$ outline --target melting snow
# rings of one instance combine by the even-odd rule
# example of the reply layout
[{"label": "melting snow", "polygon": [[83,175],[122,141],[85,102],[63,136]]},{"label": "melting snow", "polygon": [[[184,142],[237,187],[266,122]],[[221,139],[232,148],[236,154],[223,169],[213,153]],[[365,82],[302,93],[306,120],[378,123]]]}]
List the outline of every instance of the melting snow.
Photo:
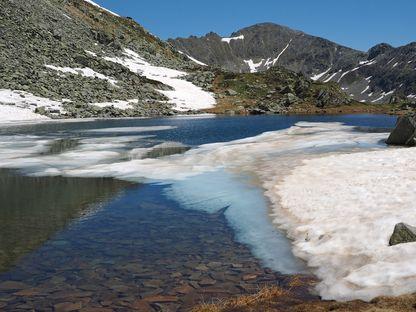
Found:
[{"label": "melting snow", "polygon": [[366,93],[370,88],[370,86],[368,86],[360,93],[362,94]]},{"label": "melting snow", "polygon": [[333,68],[331,66],[330,68],[323,72],[319,74],[317,74],[311,77],[312,80],[316,81],[323,77],[325,75]]},{"label": "melting snow", "polygon": [[189,59],[199,65],[204,66],[208,66],[208,65],[200,61],[199,61],[191,56],[180,51],[178,51],[179,53],[184,55]]},{"label": "melting snow", "polygon": [[215,99],[211,93],[205,91],[191,83],[183,79],[179,79],[187,75],[186,72],[176,70],[152,65],[146,61],[135,52],[126,48],[123,53],[124,57],[105,57],[105,60],[114,62],[123,65],[133,72],[153,80],[158,81],[173,88],[171,91],[160,90],[158,91],[169,98],[169,103],[175,104],[175,109],[182,111],[204,109],[213,107],[216,103]]},{"label": "melting snow", "polygon": [[47,68],[64,73],[68,73],[76,75],[80,75],[86,77],[93,78],[97,78],[102,80],[106,80],[113,85],[117,85],[117,80],[114,79],[106,76],[102,74],[98,73],[93,70],[89,68],[77,68],[63,67],[59,67],[51,65],[45,65]]},{"label": "melting snow", "polygon": [[117,108],[123,110],[129,109],[133,108],[132,104],[137,104],[138,102],[138,100],[136,98],[135,100],[131,100],[127,101],[118,100],[111,102],[94,103],[90,103],[90,105],[91,105],[103,108],[106,107],[112,107]]},{"label": "melting snow", "polygon": [[244,40],[245,36],[244,38],[244,35],[240,35],[238,36],[226,38],[222,38],[221,41],[230,44],[231,41],[234,40]]},{"label": "melting snow", "polygon": [[87,50],[85,50],[86,53],[92,56],[97,57],[97,54],[91,51]]},{"label": "melting snow", "polygon": [[35,113],[35,109],[42,107],[46,110],[52,113],[64,113],[61,102],[55,101],[45,98],[39,97],[27,92],[7,89],[0,89],[0,121],[7,121],[48,119],[47,117]]},{"label": "melting snow", "polygon": [[326,83],[332,80],[332,79],[341,71],[337,72],[331,75],[331,76],[324,80],[324,83]]},{"label": "melting snow", "polygon": [[120,17],[119,15],[99,5],[93,1],[91,0],[84,0],[84,1],[89,3],[92,4],[92,5],[97,7],[115,16]]},{"label": "melting snow", "polygon": [[278,61],[283,54],[288,48],[289,47],[291,42],[292,42],[292,39],[290,39],[290,41],[288,43],[275,59],[271,62],[272,66],[274,66]]},{"label": "melting snow", "polygon": [[245,63],[249,66],[251,74],[252,73],[254,73],[258,72],[258,68],[263,64],[264,60],[259,61],[261,62],[256,63],[251,59],[249,60],[244,60]]}]

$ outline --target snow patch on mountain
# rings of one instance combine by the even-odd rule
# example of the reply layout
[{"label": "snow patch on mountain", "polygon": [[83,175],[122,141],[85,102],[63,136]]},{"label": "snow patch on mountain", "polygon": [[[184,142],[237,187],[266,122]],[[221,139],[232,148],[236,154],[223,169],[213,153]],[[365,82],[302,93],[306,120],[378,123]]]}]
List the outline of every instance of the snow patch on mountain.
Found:
[{"label": "snow patch on mountain", "polygon": [[117,85],[117,80],[116,80],[112,78],[96,72],[90,68],[79,68],[63,67],[59,67],[52,65],[45,65],[47,68],[64,73],[67,73],[76,75],[80,75],[86,77],[93,78],[97,78],[102,80],[106,80],[113,85]]},{"label": "snow patch on mountain", "polygon": [[130,100],[126,101],[116,100],[112,102],[93,103],[90,103],[90,105],[96,106],[101,108],[110,107],[118,108],[119,109],[124,110],[133,108],[132,105],[133,104],[137,104],[138,102],[138,100],[136,99],[134,100]]},{"label": "snow patch on mountain", "polygon": [[99,5],[93,1],[89,0],[84,0],[84,1],[89,3],[94,6],[100,8],[100,9],[105,11],[115,16],[120,17],[119,15]]},{"label": "snow patch on mountain", "polygon": [[262,65],[264,61],[264,59],[263,58],[260,62],[256,63],[253,63],[255,62],[251,59],[249,60],[244,60],[245,63],[249,66],[250,70],[251,73],[255,73],[259,71],[258,70]]},{"label": "snow patch on mountain", "polygon": [[195,63],[202,66],[208,66],[208,65],[200,61],[185,53],[180,51],[178,51],[180,54],[184,55],[189,59]]},{"label": "snow patch on mountain", "polygon": [[239,35],[239,36],[224,38],[221,39],[222,42],[226,42],[226,43],[230,44],[231,41],[236,40],[243,40],[245,39],[244,35]]},{"label": "snow patch on mountain", "polygon": [[145,60],[132,50],[125,49],[123,53],[123,57],[104,57],[105,60],[120,64],[126,67],[131,71],[152,80],[158,81],[173,88],[173,90],[157,90],[169,98],[168,102],[174,104],[176,110],[180,111],[195,110],[211,108],[215,105],[216,101],[214,97],[211,93],[205,91],[191,83],[183,79],[188,74],[185,72],[173,69],[152,65]]},{"label": "snow patch on mountain", "polygon": [[316,81],[320,79],[329,72],[332,68],[331,66],[330,68],[323,72],[315,75],[310,78],[315,81]]}]

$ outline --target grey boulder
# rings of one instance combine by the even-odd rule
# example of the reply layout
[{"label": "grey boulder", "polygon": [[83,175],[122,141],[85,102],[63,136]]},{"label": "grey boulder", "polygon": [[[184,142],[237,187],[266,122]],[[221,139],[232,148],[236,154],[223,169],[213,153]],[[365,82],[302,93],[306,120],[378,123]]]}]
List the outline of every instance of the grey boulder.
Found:
[{"label": "grey boulder", "polygon": [[404,223],[400,223],[395,226],[395,227],[394,231],[390,239],[389,244],[391,246],[392,246],[405,243],[416,242],[416,227],[411,226]]},{"label": "grey boulder", "polygon": [[389,137],[386,142],[387,144],[392,145],[415,146],[416,124],[415,117],[411,116],[406,116],[404,117],[400,117],[397,122],[395,129],[391,133]]}]

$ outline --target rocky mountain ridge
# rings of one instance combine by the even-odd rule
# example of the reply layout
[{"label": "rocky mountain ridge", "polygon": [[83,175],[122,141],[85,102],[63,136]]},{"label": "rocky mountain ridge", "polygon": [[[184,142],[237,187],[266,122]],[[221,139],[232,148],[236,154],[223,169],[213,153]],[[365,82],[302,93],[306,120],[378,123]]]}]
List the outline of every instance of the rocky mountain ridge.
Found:
[{"label": "rocky mountain ridge", "polygon": [[270,23],[264,23],[241,29],[227,38],[223,38],[212,32],[202,37],[196,37],[169,39],[170,43],[183,53],[205,64],[216,66],[235,72],[261,72],[275,66],[281,66],[289,70],[302,73],[313,80],[325,82],[335,82],[341,85],[345,92],[358,101],[372,103],[385,103],[403,101],[416,102],[416,42],[402,47],[394,48],[387,44],[381,44],[374,47],[367,52],[358,51],[335,43],[325,39],[309,35],[283,26]]}]

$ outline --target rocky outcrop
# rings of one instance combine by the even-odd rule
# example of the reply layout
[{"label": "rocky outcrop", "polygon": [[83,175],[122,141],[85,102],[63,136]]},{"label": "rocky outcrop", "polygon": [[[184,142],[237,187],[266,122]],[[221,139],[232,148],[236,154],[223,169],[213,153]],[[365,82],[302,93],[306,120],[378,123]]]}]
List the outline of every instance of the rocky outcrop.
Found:
[{"label": "rocky outcrop", "polygon": [[323,112],[329,108],[334,108],[350,104],[352,101],[340,88],[337,84],[331,83],[327,84],[313,81],[301,75],[280,67],[274,67],[264,72],[256,73],[229,73],[217,72],[216,78],[214,82],[213,88],[218,95],[220,106],[223,105],[227,113],[232,114],[279,114],[294,113]]},{"label": "rocky outcrop", "polygon": [[404,223],[400,223],[395,226],[395,227],[394,231],[390,239],[389,244],[391,246],[392,246],[405,243],[416,242],[416,227],[411,226]]},{"label": "rocky outcrop", "polygon": [[[5,0],[0,3],[0,89],[21,90],[45,98],[65,102],[66,117],[114,117],[164,115],[173,113],[172,105],[165,103],[167,98],[157,90],[169,90],[168,86],[132,72],[122,65],[106,60],[107,57],[121,57],[123,49],[127,48],[136,52],[146,61],[154,65],[183,70],[198,68],[184,56],[173,50],[171,46],[152,35],[137,23],[130,19],[116,16],[85,1],[75,0],[40,0],[36,1],[16,0]],[[89,103],[108,103],[116,100],[123,101],[136,99],[130,110],[122,110],[110,107],[102,108],[89,105]],[[77,74],[75,69],[86,69],[96,76]],[[37,113],[49,114],[39,109]],[[117,83],[109,83],[110,78]]]},{"label": "rocky outcrop", "polygon": [[399,117],[397,121],[396,126],[390,135],[386,142],[387,144],[392,145],[396,145],[407,146],[411,147],[416,145],[416,123],[415,116],[402,116],[404,117]]}]

